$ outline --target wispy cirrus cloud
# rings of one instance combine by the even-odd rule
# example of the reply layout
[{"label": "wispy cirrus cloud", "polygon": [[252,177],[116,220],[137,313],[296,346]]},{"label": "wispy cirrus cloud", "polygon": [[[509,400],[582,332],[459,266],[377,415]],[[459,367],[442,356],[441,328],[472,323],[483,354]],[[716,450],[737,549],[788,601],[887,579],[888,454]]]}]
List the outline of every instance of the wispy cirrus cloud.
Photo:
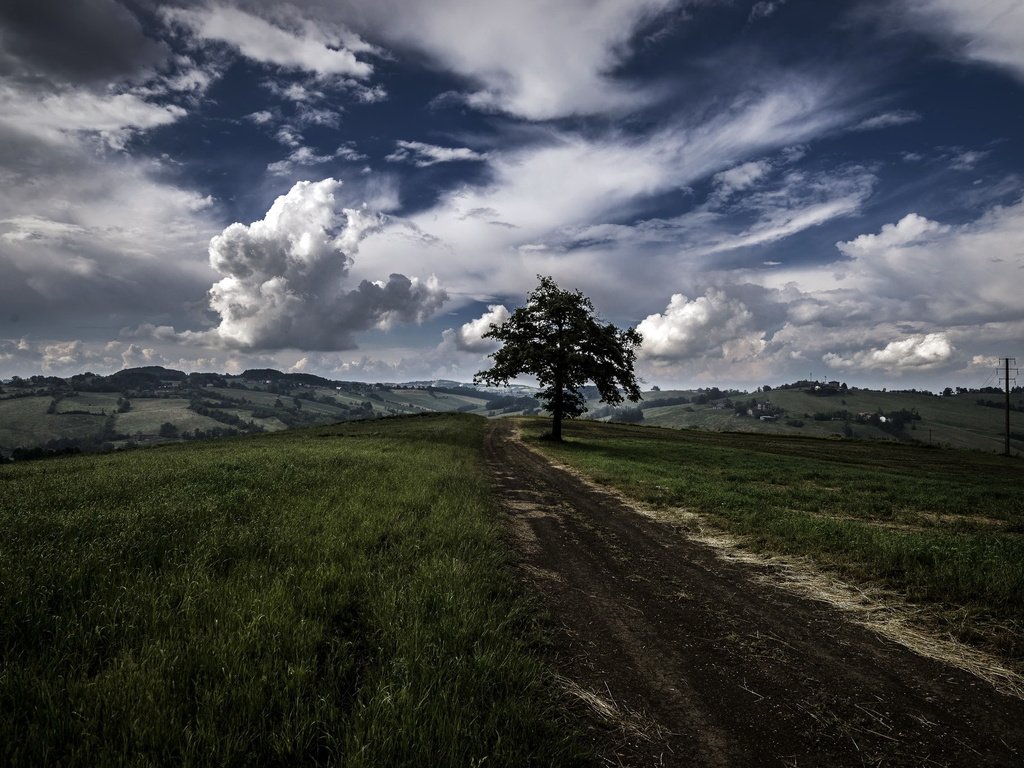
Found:
[{"label": "wispy cirrus cloud", "polygon": [[1024,36],[1024,5],[1016,0],[972,0],[968,3],[961,0],[895,0],[892,6],[902,13],[897,22],[935,36],[944,42],[952,55],[968,60],[986,63],[1006,70],[1019,79],[1024,79],[1024,47],[1020,44]]},{"label": "wispy cirrus cloud", "polygon": [[465,147],[446,147],[415,141],[400,140],[396,142],[397,149],[385,157],[388,162],[407,162],[420,167],[425,167],[441,163],[472,161],[483,161],[488,159],[488,155]]},{"label": "wispy cirrus cloud", "polygon": [[562,0],[558,3],[524,2],[494,4],[446,0],[407,2],[403,0],[368,0],[355,3],[369,30],[397,46],[410,47],[427,54],[438,65],[471,81],[474,85],[460,96],[465,103],[482,110],[504,112],[531,120],[545,120],[563,116],[621,112],[650,103],[658,91],[640,83],[621,80],[611,73],[631,55],[634,32],[664,13],[687,4],[682,0],[641,0],[625,3],[615,0]]},{"label": "wispy cirrus cloud", "polygon": [[853,130],[861,131],[876,130],[909,124],[921,120],[921,115],[915,111],[909,110],[896,110],[878,114],[863,120],[855,125]]}]

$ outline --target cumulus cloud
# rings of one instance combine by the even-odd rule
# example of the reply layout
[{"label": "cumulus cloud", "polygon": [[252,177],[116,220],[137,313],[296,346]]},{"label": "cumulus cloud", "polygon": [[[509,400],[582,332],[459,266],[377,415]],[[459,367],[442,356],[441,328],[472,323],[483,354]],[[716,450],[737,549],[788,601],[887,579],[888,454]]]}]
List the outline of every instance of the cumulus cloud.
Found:
[{"label": "cumulus cloud", "polygon": [[488,156],[465,147],[452,148],[428,144],[422,142],[400,140],[396,142],[397,149],[385,158],[391,162],[409,162],[419,167],[425,167],[440,163],[460,161],[479,161],[486,160]]},{"label": "cumulus cloud", "polygon": [[225,276],[210,289],[210,306],[222,319],[212,333],[213,339],[230,346],[248,349],[301,348],[311,350],[341,350],[355,347],[354,333],[372,328],[388,329],[397,323],[421,322],[441,306],[448,297],[434,276],[423,280],[392,273],[387,281],[363,281],[353,288],[348,285],[348,271],[361,240],[384,225],[384,217],[361,209],[339,209],[334,196],[341,183],[330,178],[317,182],[297,182],[288,193],[277,198],[262,220],[245,225],[236,222],[212,239],[209,250],[211,266]]},{"label": "cumulus cloud", "polygon": [[148,347],[142,347],[133,343],[128,345],[121,353],[121,363],[124,368],[138,367],[160,365],[164,365],[169,362],[162,354],[155,349]]},{"label": "cumulus cloud", "polygon": [[839,250],[848,256],[855,258],[923,242],[933,237],[945,234],[949,231],[949,227],[930,220],[915,213],[910,213],[894,224],[884,224],[879,234],[863,234],[850,241],[837,243]]},{"label": "cumulus cloud", "polygon": [[814,267],[765,271],[758,276],[771,300],[787,310],[782,324],[771,328],[768,349],[782,366],[787,359],[805,365],[820,361],[837,370],[912,377],[934,370],[953,370],[971,356],[993,356],[1024,332],[1024,309],[1020,307],[1018,287],[1024,270],[1024,257],[1019,244],[1024,241],[1024,203],[993,209],[976,221],[950,226],[913,213],[875,231],[836,244],[844,259]]},{"label": "cumulus cloud", "polygon": [[308,19],[293,19],[289,29],[235,7],[224,5],[213,5],[196,9],[166,9],[163,14],[167,21],[185,26],[199,39],[227,44],[249,59],[287,69],[311,72],[324,77],[341,76],[365,79],[373,73],[373,67],[357,57],[353,47],[360,53],[373,49],[363,41],[343,29],[331,30]]},{"label": "cumulus cloud", "polygon": [[981,319],[989,321],[1006,320],[1020,316],[1018,291],[1024,260],[1020,245],[1024,236],[1024,202],[1008,207],[996,207],[977,221],[955,226],[942,224],[916,214],[909,214],[894,224],[887,224],[876,234],[866,234],[836,245],[852,261],[837,266],[844,287],[870,296],[878,308],[887,303],[886,314],[895,318],[909,316],[935,324],[950,324]]},{"label": "cumulus cloud", "polygon": [[764,348],[764,333],[754,328],[754,316],[742,301],[728,297],[722,290],[710,289],[707,293],[692,300],[682,294],[674,294],[664,312],[650,315],[636,327],[644,339],[639,353],[642,358],[655,361],[672,362],[705,356],[735,359],[748,358]]},{"label": "cumulus cloud", "polygon": [[507,320],[510,316],[509,310],[503,305],[488,305],[487,310],[481,317],[465,323],[455,331],[454,342],[457,348],[462,351],[479,353],[493,351],[498,345],[491,338],[483,339],[483,334],[489,331],[492,324],[499,325]]},{"label": "cumulus cloud", "polygon": [[921,335],[915,335],[888,343],[884,348],[859,351],[849,356],[832,353],[825,354],[822,359],[831,368],[845,370],[879,370],[894,372],[909,370],[928,370],[945,366],[955,359],[956,349],[950,342],[945,333],[938,332]]},{"label": "cumulus cloud", "polygon": [[121,345],[116,342],[89,344],[79,339],[34,341],[24,339],[0,339],[0,362],[4,362],[5,370],[16,375],[32,375],[40,373],[64,376],[81,372],[87,368],[96,372],[107,372],[119,368],[121,360],[119,353]]}]

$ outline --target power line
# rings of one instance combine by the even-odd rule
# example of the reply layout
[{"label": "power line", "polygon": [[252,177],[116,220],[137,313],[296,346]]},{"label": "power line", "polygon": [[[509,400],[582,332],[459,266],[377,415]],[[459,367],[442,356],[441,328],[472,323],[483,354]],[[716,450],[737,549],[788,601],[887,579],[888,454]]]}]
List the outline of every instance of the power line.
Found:
[{"label": "power line", "polygon": [[[1010,456],[1010,399],[1011,387],[1010,366],[1016,362],[1014,358],[1000,358],[1000,362],[1003,366],[1005,387],[1005,442],[1004,455]],[[1019,368],[1012,368],[1014,374],[1018,373]],[[1012,380],[1016,383],[1016,377]]]}]

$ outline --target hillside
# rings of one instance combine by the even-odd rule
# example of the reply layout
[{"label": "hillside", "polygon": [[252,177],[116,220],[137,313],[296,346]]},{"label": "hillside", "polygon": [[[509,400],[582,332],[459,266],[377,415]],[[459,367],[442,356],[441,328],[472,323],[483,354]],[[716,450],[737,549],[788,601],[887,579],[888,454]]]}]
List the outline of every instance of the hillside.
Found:
[{"label": "hillside", "polygon": [[[0,389],[0,455],[21,458],[61,451],[98,451],[192,439],[278,431],[289,428],[419,413],[458,412],[491,417],[538,413],[539,405],[529,387],[513,386],[500,391],[452,381],[368,384],[265,369],[248,370],[239,375],[182,372],[158,367],[128,369],[108,376],[83,374],[64,379],[40,376],[4,383]],[[990,452],[1003,450],[1003,394],[997,390],[962,390],[942,397],[923,392],[887,392],[802,382],[751,393],[716,389],[647,391],[641,404],[612,408],[598,402],[595,389],[587,388],[588,419],[618,421],[687,429],[907,441]],[[1011,431],[1013,452],[1024,452],[1024,393],[1018,388],[1012,395]]]},{"label": "hillside", "polygon": [[[826,387],[817,390],[810,385],[751,393],[720,393],[704,390],[646,392],[639,408],[606,409],[594,400],[589,403],[592,414],[607,419],[675,428],[730,432],[801,435],[812,437],[840,437],[911,442],[1000,453],[1004,447],[1004,428],[1003,393],[987,391],[967,391],[943,397],[921,392],[885,392],[863,389],[832,390]],[[1018,389],[1012,394],[1011,431],[1011,449],[1015,454],[1024,451],[1024,394]]]},{"label": "hillside", "polygon": [[461,412],[487,416],[528,411],[537,406],[532,397],[459,385],[437,386],[427,383],[414,385],[376,384],[330,380],[308,374],[290,374],[270,369],[249,370],[237,376],[214,374],[189,374],[160,367],[126,369],[109,376],[82,374],[65,379],[39,376],[13,380],[0,387],[0,455],[28,458],[49,453],[107,450],[185,440],[280,431],[288,428],[430,412]]}]

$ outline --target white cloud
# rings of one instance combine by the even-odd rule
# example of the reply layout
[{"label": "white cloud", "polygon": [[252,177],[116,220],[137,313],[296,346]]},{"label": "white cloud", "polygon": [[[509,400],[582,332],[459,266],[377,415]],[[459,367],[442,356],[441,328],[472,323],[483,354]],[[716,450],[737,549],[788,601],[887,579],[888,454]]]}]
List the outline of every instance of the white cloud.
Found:
[{"label": "white cloud", "polygon": [[355,3],[371,30],[399,46],[409,46],[423,51],[444,67],[472,81],[476,87],[465,97],[469,104],[481,109],[503,111],[530,119],[543,120],[567,115],[612,112],[649,103],[653,94],[645,88],[613,78],[610,73],[631,55],[630,43],[637,29],[681,2],[677,0],[561,0],[556,3],[538,0],[486,4],[472,0],[437,0],[414,2],[403,0],[368,0]]},{"label": "white cloud", "polygon": [[760,0],[754,4],[747,21],[754,21],[766,18],[772,15],[781,7],[785,4],[786,0]]},{"label": "white cloud", "polygon": [[32,135],[0,129],[0,160],[7,183],[0,185],[0,301],[6,317],[15,316],[35,333],[51,334],[53,326],[105,325],[115,332],[119,327],[149,320],[180,321],[187,312],[186,303],[201,297],[213,274],[202,256],[210,236],[221,228],[215,224],[216,205],[210,198],[167,181],[167,169],[157,161],[136,161],[123,154],[100,155],[80,141],[52,144]]},{"label": "white cloud", "polygon": [[327,29],[322,25],[306,19],[293,19],[289,30],[233,6],[213,5],[208,7],[192,10],[178,8],[165,10],[164,15],[169,21],[185,26],[197,37],[203,40],[221,42],[233,47],[246,57],[259,62],[293,70],[312,72],[324,77],[343,76],[364,79],[372,75],[373,67],[364,61],[360,61],[351,48],[345,47],[345,42],[357,41],[361,52],[371,51],[371,47],[344,31]]},{"label": "white cloud", "polygon": [[707,293],[692,300],[682,294],[674,294],[664,312],[647,316],[636,328],[644,338],[639,354],[644,359],[666,362],[674,362],[697,357],[720,357],[734,360],[748,358],[760,352],[765,347],[764,334],[754,327],[754,316],[742,301],[730,298],[720,290],[710,289]]},{"label": "white cloud", "polygon": [[[493,296],[498,285],[502,296],[517,296],[531,289],[537,273],[548,274],[593,296],[607,313],[629,315],[648,305],[652,281],[661,280],[665,269],[679,269],[679,258],[691,259],[689,232],[710,232],[710,224],[689,220],[686,234],[680,229],[659,240],[653,231],[626,233],[622,242],[593,247],[580,239],[589,227],[619,227],[601,222],[640,211],[648,199],[678,190],[681,203],[691,194],[687,185],[755,156],[811,138],[846,121],[844,109],[832,102],[837,90],[827,83],[793,76],[775,81],[755,93],[739,95],[700,122],[680,120],[642,140],[625,137],[613,130],[603,135],[583,137],[547,128],[534,133],[548,138],[526,147],[489,151],[487,184],[459,187],[444,194],[434,206],[410,217],[421,238],[392,228],[363,243],[359,263],[353,267],[353,276],[372,280],[376,263],[407,273],[442,272],[457,307]],[[833,181],[811,176],[803,182],[786,183],[787,188],[804,188],[799,203],[780,195],[771,208],[773,218],[754,213],[768,223],[758,235],[764,242],[853,210],[870,191],[873,177],[862,169],[846,169]],[[625,258],[634,245],[650,242],[660,258]],[[723,228],[721,216],[717,235],[702,243],[705,248],[722,245],[726,237],[747,234]],[[835,203],[804,218],[787,211],[787,205],[807,207]],[[753,219],[750,211],[738,221]]]},{"label": "white cloud", "polygon": [[850,241],[837,243],[839,250],[848,256],[855,258],[923,242],[936,236],[940,236],[949,232],[949,227],[930,220],[915,213],[910,213],[894,224],[884,224],[879,234],[863,234]]},{"label": "white cloud", "polygon": [[1024,205],[1024,201],[1012,206],[995,208],[977,221],[955,226],[941,224],[911,213],[895,224],[885,225],[878,234],[861,235],[853,240],[836,244],[840,251],[853,259],[839,269],[845,286],[872,295],[877,303],[887,299],[891,304],[890,313],[903,312],[935,324],[956,324],[970,319],[1003,320],[1021,316],[1018,288],[1024,268]]},{"label": "white cloud", "polygon": [[360,240],[383,225],[383,217],[365,210],[339,209],[334,196],[341,183],[331,178],[318,182],[297,182],[288,193],[277,198],[263,219],[247,226],[236,222],[212,239],[209,250],[211,266],[225,276],[210,289],[210,307],[221,316],[221,323],[209,334],[186,334],[186,338],[203,339],[245,349],[273,349],[340,350],[355,347],[354,333],[374,327],[385,330],[401,322],[421,322],[441,306],[448,297],[433,276],[425,280],[392,273],[387,281],[365,281],[352,288],[346,279]]},{"label": "white cloud", "polygon": [[1024,79],[1024,15],[1024,3],[1016,0],[897,0],[910,24],[947,40],[957,55],[969,60],[979,61],[1006,69],[1018,78]]},{"label": "white cloud", "polygon": [[335,151],[329,154],[318,154],[309,147],[301,146],[293,150],[286,159],[268,164],[267,169],[270,173],[278,175],[288,175],[292,173],[298,168],[307,168],[327,163],[340,159],[348,161],[359,161],[367,158],[351,146],[346,144],[338,147]]},{"label": "white cloud", "polygon": [[121,353],[121,363],[124,368],[138,367],[160,365],[165,365],[169,362],[161,353],[152,348],[144,347],[134,344],[129,344]]},{"label": "white cloud", "polygon": [[922,117],[919,113],[909,110],[897,110],[879,114],[863,120],[854,127],[854,130],[864,131],[869,130],[875,130],[903,125],[919,121]]},{"label": "white cloud", "polygon": [[275,115],[271,112],[267,110],[261,110],[247,115],[247,118],[258,125],[264,125],[271,122],[275,119]]},{"label": "white cloud", "polygon": [[882,370],[888,372],[897,372],[909,369],[924,370],[943,367],[955,360],[956,350],[943,332],[915,335],[888,343],[884,348],[861,351],[846,357],[833,353],[826,353],[822,359],[831,368],[845,370]]},{"label": "white cloud", "polygon": [[51,93],[36,93],[7,84],[0,84],[0,123],[32,135],[58,142],[74,141],[77,133],[96,134],[112,147],[121,149],[133,133],[176,122],[187,113],[179,106],[153,104],[132,93],[98,94],[84,90],[67,90]]},{"label": "white cloud", "polygon": [[767,288],[766,298],[786,309],[786,317],[772,334],[768,351],[781,361],[785,357],[811,364],[821,359],[835,369],[911,377],[934,370],[951,370],[971,356],[988,355],[1013,343],[1024,329],[1024,313],[1019,300],[1019,288],[1024,270],[1024,203],[993,209],[976,221],[955,225],[942,224],[912,213],[896,222],[836,245],[846,260],[796,270],[778,269],[752,276]]},{"label": "white cloud", "polygon": [[498,344],[491,339],[483,339],[483,334],[489,331],[492,324],[499,325],[507,320],[510,316],[509,310],[503,305],[488,305],[487,310],[482,316],[463,324],[455,333],[454,340],[456,347],[460,350],[470,352],[490,352],[497,348]]},{"label": "white cloud", "polygon": [[419,167],[425,167],[440,163],[460,161],[482,161],[488,158],[487,154],[477,152],[471,149],[463,147],[454,148],[438,146],[421,142],[400,140],[396,142],[398,148],[385,158],[391,162],[410,162]]},{"label": "white cloud", "polygon": [[301,134],[291,126],[285,125],[279,128],[275,133],[275,138],[282,144],[290,148],[297,148],[302,146],[303,142],[303,138]]},{"label": "white cloud", "polygon": [[812,174],[790,172],[777,179],[767,177],[772,167],[766,161],[745,164],[716,175],[714,189],[704,203],[675,218],[643,220],[633,225],[614,225],[600,224],[566,231],[570,245],[590,241],[614,241],[623,245],[671,247],[674,253],[691,258],[703,257],[771,243],[858,211],[871,193],[876,179],[873,173],[861,167],[842,168],[830,173]]},{"label": "white cloud", "polygon": [[720,195],[725,197],[733,193],[747,189],[767,174],[771,168],[770,163],[763,161],[751,161],[718,173],[713,178],[717,190]]},{"label": "white cloud", "polygon": [[978,163],[990,153],[986,151],[968,150],[959,153],[951,159],[951,167],[957,170],[966,171],[970,171],[974,169]]}]

